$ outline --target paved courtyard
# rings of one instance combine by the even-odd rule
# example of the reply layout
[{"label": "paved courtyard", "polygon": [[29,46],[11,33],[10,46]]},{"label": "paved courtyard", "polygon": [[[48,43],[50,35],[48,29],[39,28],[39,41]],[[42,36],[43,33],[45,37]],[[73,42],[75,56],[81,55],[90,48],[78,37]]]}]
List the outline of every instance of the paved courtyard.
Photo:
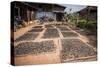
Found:
[{"label": "paved courtyard", "polygon": [[47,24],[49,25],[40,25],[34,26],[27,32],[15,40],[14,45],[14,47],[15,65],[19,65],[34,64],[40,64],[57,63],[72,62],[85,61],[96,60],[96,54],[97,56],[96,48],[95,48],[86,42],[82,37],[83,37],[85,36],[80,36],[82,35],[78,33],[67,26],[65,25],[53,25]]}]

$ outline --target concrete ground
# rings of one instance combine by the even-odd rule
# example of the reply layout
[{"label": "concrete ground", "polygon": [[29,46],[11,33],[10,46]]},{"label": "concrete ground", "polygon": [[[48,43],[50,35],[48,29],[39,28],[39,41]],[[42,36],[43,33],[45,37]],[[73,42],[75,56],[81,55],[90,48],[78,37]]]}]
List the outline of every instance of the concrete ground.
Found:
[{"label": "concrete ground", "polygon": [[[89,44],[88,45],[88,41],[89,41],[87,37],[83,36],[70,28],[68,27],[70,26],[64,25],[44,24],[43,25],[39,25],[28,27],[22,30],[22,31],[20,30],[19,33],[15,34],[16,38],[15,37],[14,48],[14,53],[15,65],[19,65],[36,64],[47,64],[62,63],[71,62],[88,61],[93,61],[97,59],[97,49]],[[23,32],[21,32],[24,30],[27,30]],[[21,35],[16,35],[19,34]],[[22,33],[22,36],[21,34]]]}]

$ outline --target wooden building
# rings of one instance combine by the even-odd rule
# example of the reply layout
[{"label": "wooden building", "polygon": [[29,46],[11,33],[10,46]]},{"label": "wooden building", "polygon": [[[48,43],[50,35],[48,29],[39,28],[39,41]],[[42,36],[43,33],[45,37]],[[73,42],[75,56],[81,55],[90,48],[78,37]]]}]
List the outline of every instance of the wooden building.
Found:
[{"label": "wooden building", "polygon": [[27,23],[27,25],[30,21],[31,22],[35,20],[35,12],[38,10],[36,8],[24,2],[15,1],[11,2],[11,30],[16,31],[16,29],[18,29],[20,24],[21,26],[23,23]]},{"label": "wooden building", "polygon": [[15,27],[15,30],[17,26],[18,28],[18,25],[22,24],[23,22],[28,23],[32,21],[34,22],[34,20],[41,20],[39,21],[44,20],[51,21],[49,20],[56,21],[62,21],[62,20],[64,17],[64,9],[67,8],[61,5],[55,4],[41,3],[36,3],[28,2],[18,1],[14,1],[12,2],[11,3],[11,22],[12,26],[11,24],[13,30]]},{"label": "wooden building", "polygon": [[23,2],[13,1],[15,2],[11,2],[11,20],[14,21],[12,20],[17,19],[21,20],[26,21],[26,22],[31,21],[35,19],[35,13],[37,9],[30,5],[24,2]]},{"label": "wooden building", "polygon": [[76,13],[80,14],[79,15],[81,19],[93,20],[97,21],[97,7],[95,6],[87,6],[87,7]]},{"label": "wooden building", "polygon": [[56,4],[42,3],[36,3],[26,2],[29,4],[33,6],[39,10],[36,12],[36,17],[37,19],[41,19],[43,17],[47,17],[53,19],[57,21],[62,21],[64,14],[64,12],[65,14],[64,9],[67,8],[61,5]]},{"label": "wooden building", "polygon": [[11,21],[12,20],[16,18],[26,21],[30,21],[35,19],[39,19],[44,16],[55,19],[55,20],[60,21],[61,21],[64,15],[64,11],[65,7],[57,4],[51,4],[43,3],[39,3],[25,2],[23,2],[15,1],[11,3],[11,19],[12,17]]}]

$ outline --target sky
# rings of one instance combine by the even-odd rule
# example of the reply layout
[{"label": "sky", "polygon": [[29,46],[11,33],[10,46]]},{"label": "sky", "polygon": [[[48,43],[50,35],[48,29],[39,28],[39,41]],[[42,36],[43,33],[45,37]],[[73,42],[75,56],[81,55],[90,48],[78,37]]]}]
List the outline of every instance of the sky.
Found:
[{"label": "sky", "polygon": [[[74,5],[64,4],[61,6],[65,6],[66,8],[65,7],[65,12],[70,13],[76,12],[81,10],[87,7],[84,5]],[[69,10],[72,9],[71,11]]]}]

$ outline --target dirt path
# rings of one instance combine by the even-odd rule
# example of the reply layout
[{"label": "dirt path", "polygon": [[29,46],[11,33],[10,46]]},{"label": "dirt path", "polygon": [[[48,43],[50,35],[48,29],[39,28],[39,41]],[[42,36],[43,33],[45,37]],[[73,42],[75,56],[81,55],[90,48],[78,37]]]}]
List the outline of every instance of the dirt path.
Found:
[{"label": "dirt path", "polygon": [[[34,64],[46,64],[57,63],[70,62],[87,61],[96,60],[96,52],[97,54],[96,48],[92,46],[89,44],[88,43],[89,40],[84,36],[83,36],[70,28],[68,26],[64,25],[38,25],[34,27],[32,27],[27,31],[29,32],[27,32],[15,40],[14,44],[15,48],[15,53],[14,51],[15,59],[15,65],[19,65]],[[15,36],[17,36],[16,34]]]}]

